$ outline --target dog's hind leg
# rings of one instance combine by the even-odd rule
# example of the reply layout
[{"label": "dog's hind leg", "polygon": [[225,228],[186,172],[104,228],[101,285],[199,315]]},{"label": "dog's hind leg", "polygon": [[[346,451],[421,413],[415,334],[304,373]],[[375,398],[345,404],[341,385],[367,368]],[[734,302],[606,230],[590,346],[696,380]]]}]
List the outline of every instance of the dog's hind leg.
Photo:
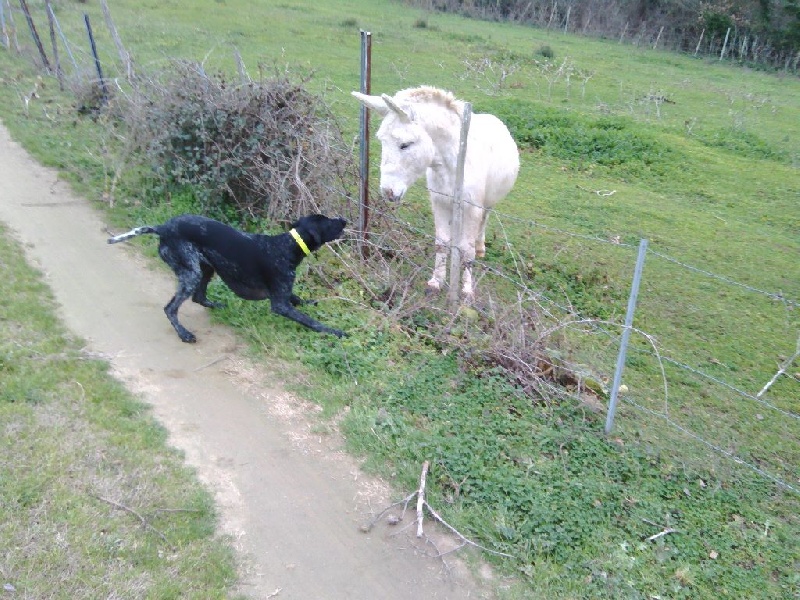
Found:
[{"label": "dog's hind leg", "polygon": [[190,343],[195,343],[196,339],[195,335],[184,327],[178,320],[178,311],[181,305],[192,295],[195,288],[199,281],[199,277],[191,280],[184,278],[182,274],[179,278],[179,284],[178,289],[172,298],[164,308],[164,312],[178,335],[183,342]]},{"label": "dog's hind leg", "polygon": [[168,264],[175,274],[178,280],[178,286],[175,294],[164,308],[164,312],[178,335],[183,342],[190,343],[196,342],[196,336],[184,327],[178,320],[178,310],[185,301],[196,294],[203,280],[203,274],[200,264],[200,255],[190,246],[184,247],[163,243],[163,238],[159,248],[159,254],[164,262]]},{"label": "dog's hind leg", "polygon": [[207,298],[207,288],[210,281],[214,274],[214,268],[209,264],[201,261],[200,266],[202,274],[201,279],[195,291],[192,296],[192,300],[196,303],[208,308],[223,308],[225,304],[212,301]]},{"label": "dog's hind leg", "polygon": [[281,315],[305,326],[317,332],[324,333],[329,333],[341,338],[346,335],[343,331],[326,326],[298,310],[288,303],[282,302],[277,302],[273,301],[271,308],[273,313]]}]

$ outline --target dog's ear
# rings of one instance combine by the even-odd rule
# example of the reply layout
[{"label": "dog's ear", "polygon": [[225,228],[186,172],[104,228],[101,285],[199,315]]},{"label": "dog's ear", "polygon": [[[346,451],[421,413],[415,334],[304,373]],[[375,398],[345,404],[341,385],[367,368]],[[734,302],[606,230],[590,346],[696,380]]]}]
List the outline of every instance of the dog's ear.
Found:
[{"label": "dog's ear", "polygon": [[322,227],[319,226],[318,222],[315,218],[314,225],[310,227],[307,227],[305,231],[312,241],[310,245],[312,252],[322,247],[326,241],[322,235]]}]

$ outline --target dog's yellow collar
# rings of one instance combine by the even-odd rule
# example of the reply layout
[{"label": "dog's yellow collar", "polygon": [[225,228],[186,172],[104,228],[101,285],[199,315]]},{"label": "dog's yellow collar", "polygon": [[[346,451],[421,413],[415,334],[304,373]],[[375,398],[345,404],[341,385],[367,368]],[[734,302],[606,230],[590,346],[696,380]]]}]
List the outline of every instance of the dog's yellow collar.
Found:
[{"label": "dog's yellow collar", "polygon": [[304,241],[294,228],[289,231],[289,233],[300,247],[306,256],[310,256],[311,252]]}]

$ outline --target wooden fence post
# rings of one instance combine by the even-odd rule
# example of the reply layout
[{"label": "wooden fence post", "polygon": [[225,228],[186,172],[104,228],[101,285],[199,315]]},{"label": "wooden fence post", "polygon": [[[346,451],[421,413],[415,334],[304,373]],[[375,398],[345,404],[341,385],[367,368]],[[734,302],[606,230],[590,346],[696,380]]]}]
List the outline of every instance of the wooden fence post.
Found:
[{"label": "wooden fence post", "polygon": [[53,56],[55,64],[56,76],[59,83],[59,87],[63,92],[64,88],[64,78],[60,63],[57,45],[52,7],[50,0],[45,0],[45,6],[48,19],[50,37],[53,50]]},{"label": "wooden fence post", "polygon": [[664,25],[663,27],[662,25],[658,33],[655,41],[653,45],[653,49],[654,51],[657,47],[664,29]]},{"label": "wooden fence post", "polygon": [[720,56],[719,61],[723,60],[724,57],[726,52],[727,46],[728,41],[731,30],[731,28],[728,28],[726,34]]},{"label": "wooden fence post", "polygon": [[44,66],[48,72],[53,72],[51,67],[40,38],[35,27],[35,25],[29,10],[26,0],[19,0],[33,38],[41,57]]},{"label": "wooden fence post", "polygon": [[450,271],[448,297],[449,304],[454,309],[459,300],[462,257],[460,245],[463,237],[463,186],[465,162],[465,157],[467,149],[467,141],[471,118],[472,106],[470,102],[465,102],[463,112],[456,172],[451,229],[451,238]]},{"label": "wooden fence post", "polygon": [[701,32],[700,36],[695,49],[694,56],[697,56],[704,36],[705,30],[704,28]]}]

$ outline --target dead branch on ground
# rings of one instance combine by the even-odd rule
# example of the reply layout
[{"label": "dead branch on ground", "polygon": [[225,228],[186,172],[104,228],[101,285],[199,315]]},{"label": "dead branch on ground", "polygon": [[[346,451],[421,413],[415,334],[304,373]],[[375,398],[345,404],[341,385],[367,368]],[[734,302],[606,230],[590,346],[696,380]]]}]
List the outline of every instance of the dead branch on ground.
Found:
[{"label": "dead branch on ground", "polygon": [[[425,499],[426,480],[429,468],[429,461],[424,461],[420,478],[420,484],[418,489],[403,499],[387,507],[382,511],[369,523],[362,526],[361,531],[367,533],[390,511],[403,504],[403,510],[400,516],[392,516],[388,521],[391,526],[401,522],[411,501],[417,498],[416,509],[417,538],[423,538],[437,550],[433,558],[443,558],[449,554],[469,545],[492,554],[509,558],[515,558],[511,555],[487,548],[469,539],[446,521],[442,517]],[[424,516],[426,508],[429,515],[447,529],[460,540],[461,544],[450,550],[444,552],[440,551],[436,545],[424,532],[423,526]]]},{"label": "dead branch on ground", "polygon": [[171,544],[163,533],[152,525],[148,520],[135,510],[125,505],[110,499],[98,495],[94,495],[95,498],[108,504],[117,509],[122,510],[136,517],[145,528],[150,530],[160,537],[170,548],[175,549],[175,547]]}]

